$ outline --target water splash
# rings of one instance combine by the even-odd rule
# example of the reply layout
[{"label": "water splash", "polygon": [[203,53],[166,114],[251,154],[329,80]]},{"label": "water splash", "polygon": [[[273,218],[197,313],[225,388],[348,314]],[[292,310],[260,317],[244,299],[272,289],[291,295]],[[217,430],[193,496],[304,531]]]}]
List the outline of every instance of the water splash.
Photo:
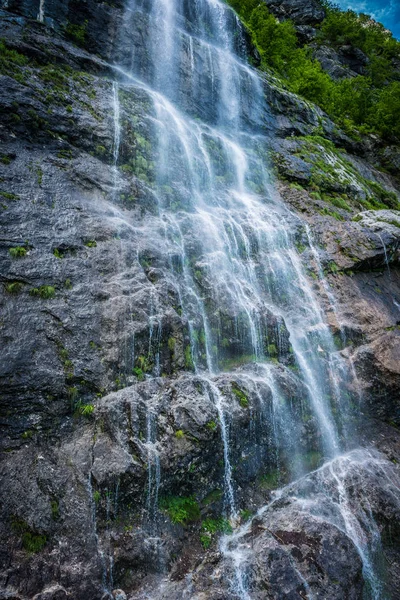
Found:
[{"label": "water splash", "polygon": [[[235,14],[225,3],[218,0],[198,0],[191,2],[176,0],[131,0],[128,11],[132,27],[138,19],[147,33],[143,44],[136,44],[125,63],[116,68],[124,85],[140,92],[149,105],[148,116],[152,126],[152,147],[155,171],[149,184],[157,202],[156,214],[144,216],[140,232],[165,254],[182,312],[182,321],[188,324],[190,343],[186,368],[197,373],[218,414],[224,458],[224,486],[226,511],[234,520],[237,516],[237,506],[228,400],[217,386],[216,377],[232,359],[248,357],[258,371],[257,377],[248,374],[255,396],[263,403],[262,387],[267,387],[271,395],[271,416],[277,466],[281,449],[301,455],[302,449],[297,431],[296,413],[275,380],[273,368],[277,362],[295,389],[302,393],[299,403],[315,420],[317,450],[327,459],[341,455],[344,437],[352,435],[344,426],[346,399],[341,390],[347,377],[346,365],[339,357],[323,311],[306,274],[306,268],[296,248],[296,233],[300,220],[284,206],[274,188],[266,152],[270,118],[262,81],[256,72],[246,64],[246,46],[242,28]],[[146,445],[148,464],[147,516],[155,522],[160,482],[160,465],[155,432],[157,416],[148,409]],[[149,355],[155,356],[154,376],[160,375],[161,308],[156,307],[156,296],[149,320]],[[247,600],[246,579],[240,569],[239,547],[234,548],[235,534],[224,551],[235,563],[236,589]],[[120,141],[119,106],[115,101],[114,166],[117,166]],[[323,275],[319,257],[307,226],[300,224],[306,231],[308,246],[319,271]],[[326,295],[335,312],[335,301],[325,277],[321,278]],[[289,475],[298,476],[305,470],[301,464],[293,467]],[[339,489],[339,507],[346,507],[346,498]],[[284,364],[289,364],[297,371],[290,376]],[[118,98],[118,89],[114,86],[114,99]],[[348,525],[348,536],[355,531]]]}]

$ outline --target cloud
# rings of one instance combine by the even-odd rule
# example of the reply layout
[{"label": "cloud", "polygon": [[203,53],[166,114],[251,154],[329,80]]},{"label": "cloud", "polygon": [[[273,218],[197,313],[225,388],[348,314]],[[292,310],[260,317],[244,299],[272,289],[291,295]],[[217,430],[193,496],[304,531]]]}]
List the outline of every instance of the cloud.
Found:
[{"label": "cloud", "polygon": [[371,15],[376,20],[382,23],[393,32],[396,37],[400,38],[400,5],[398,0],[337,0],[340,7],[344,9],[351,9],[357,12],[362,12]]}]

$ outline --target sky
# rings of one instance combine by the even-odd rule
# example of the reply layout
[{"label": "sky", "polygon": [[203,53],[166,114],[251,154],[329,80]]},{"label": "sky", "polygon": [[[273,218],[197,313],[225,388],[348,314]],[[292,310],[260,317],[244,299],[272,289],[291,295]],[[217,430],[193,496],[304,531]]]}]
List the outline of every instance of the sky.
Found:
[{"label": "sky", "polygon": [[378,21],[384,24],[387,28],[391,30],[396,37],[400,40],[400,0],[334,0],[342,9],[351,9],[357,12],[362,12],[370,15]]}]

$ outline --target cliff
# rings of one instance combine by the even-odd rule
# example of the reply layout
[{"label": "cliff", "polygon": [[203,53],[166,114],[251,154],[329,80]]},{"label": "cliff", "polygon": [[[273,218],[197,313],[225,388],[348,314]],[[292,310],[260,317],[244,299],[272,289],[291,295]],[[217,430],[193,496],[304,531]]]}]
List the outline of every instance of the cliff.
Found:
[{"label": "cliff", "polygon": [[[1,334],[0,403],[2,428],[1,497],[1,598],[45,600],[119,598],[315,598],[396,598],[400,592],[399,499],[400,424],[399,151],[395,138],[345,130],[318,106],[294,93],[276,72],[247,66],[248,57],[260,67],[260,55],[236,15],[220,2],[169,2],[134,2],[3,1],[0,13],[0,221]],[[313,44],[313,31],[325,14],[319,2],[265,2],[278,18],[292,18],[302,44]],[[358,49],[319,45],[314,54],[330,75],[353,77],[362,62]]]}]

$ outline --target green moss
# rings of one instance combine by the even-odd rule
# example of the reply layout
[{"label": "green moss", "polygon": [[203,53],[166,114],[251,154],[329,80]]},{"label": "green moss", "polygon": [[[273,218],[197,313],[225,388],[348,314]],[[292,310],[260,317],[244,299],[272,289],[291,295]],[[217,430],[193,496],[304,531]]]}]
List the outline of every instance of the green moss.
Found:
[{"label": "green moss", "polygon": [[0,196],[1,196],[9,200],[19,200],[19,196],[13,193],[0,190]]},{"label": "green moss", "polygon": [[194,365],[192,355],[191,348],[189,344],[188,346],[186,346],[184,353],[185,364],[185,368],[188,370],[192,370],[194,369]]},{"label": "green moss", "polygon": [[78,415],[83,416],[87,418],[89,418],[93,415],[95,408],[93,404],[87,404],[81,403],[80,401],[76,403],[75,408],[75,413]]},{"label": "green moss", "polygon": [[175,437],[179,440],[183,439],[185,438],[185,434],[183,430],[177,430],[175,433]]},{"label": "green moss", "polygon": [[5,289],[7,293],[12,294],[17,294],[21,292],[23,288],[24,284],[20,282],[12,282],[5,285]]},{"label": "green moss", "polygon": [[56,292],[55,288],[53,286],[47,285],[43,285],[38,288],[34,288],[29,291],[31,292],[29,292],[31,296],[37,296],[43,299],[50,299],[54,297]]},{"label": "green moss", "polygon": [[281,474],[279,470],[275,469],[263,475],[260,479],[260,486],[264,489],[268,490],[272,490],[278,488],[280,484],[281,480]]},{"label": "green moss", "polygon": [[203,499],[202,504],[204,506],[208,506],[221,500],[223,496],[223,491],[217,488],[211,492]]},{"label": "green moss", "polygon": [[70,160],[73,158],[72,151],[69,149],[62,149],[57,152],[57,157],[63,159]]},{"label": "green moss", "polygon": [[249,401],[247,396],[240,387],[236,383],[232,383],[232,391],[238,399],[241,407],[244,408],[248,408],[249,404]]},{"label": "green moss", "polygon": [[66,36],[75,42],[78,46],[85,47],[86,43],[88,20],[86,20],[80,25],[70,23],[69,22],[65,28],[65,32]]},{"label": "green moss", "polygon": [[94,240],[88,240],[90,241],[86,241],[84,244],[86,247],[93,248],[97,246],[97,242]]},{"label": "green moss", "polygon": [[138,367],[134,367],[136,368],[133,368],[133,374],[137,377],[139,381],[143,381],[145,379],[145,375],[142,369]]},{"label": "green moss", "polygon": [[27,250],[25,247],[17,246],[18,247],[13,247],[9,249],[9,254],[14,258],[21,258],[26,256],[27,254]]},{"label": "green moss", "polygon": [[267,347],[267,351],[269,356],[272,357],[276,357],[278,356],[278,352],[277,348],[275,344],[269,344]]},{"label": "green moss", "polygon": [[221,533],[226,533],[224,534],[232,533],[232,528],[228,520],[222,517],[216,519],[208,518],[203,521],[201,527],[200,540],[202,544],[205,549],[209,548],[215,538],[216,534]]},{"label": "green moss", "polygon": [[199,506],[196,500],[193,496],[187,497],[168,496],[160,499],[160,509],[168,514],[169,517],[174,524],[179,524],[186,525],[199,519],[200,515],[200,511]]},{"label": "green moss", "polygon": [[56,500],[52,500],[51,503],[51,511],[53,520],[58,520],[60,516],[59,506],[59,502]]},{"label": "green moss", "polygon": [[13,530],[16,534],[20,536],[24,550],[30,553],[38,553],[43,549],[47,542],[47,536],[44,534],[40,534],[33,530],[29,526],[24,520],[17,517],[13,517],[11,524]]}]

